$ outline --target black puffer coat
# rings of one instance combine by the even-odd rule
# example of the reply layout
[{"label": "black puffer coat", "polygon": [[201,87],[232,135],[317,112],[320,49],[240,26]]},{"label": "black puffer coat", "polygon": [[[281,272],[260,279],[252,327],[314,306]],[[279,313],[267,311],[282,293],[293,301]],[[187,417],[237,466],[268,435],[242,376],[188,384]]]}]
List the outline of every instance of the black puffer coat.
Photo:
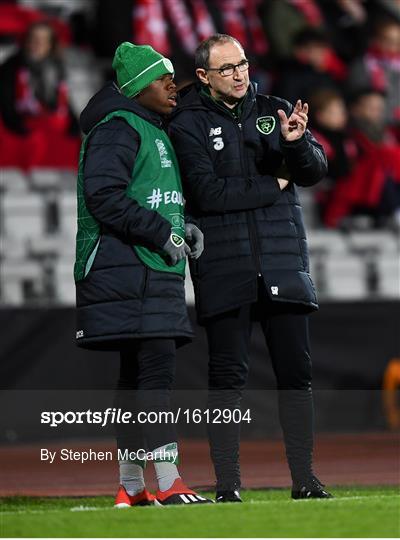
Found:
[{"label": "black puffer coat", "polygon": [[[179,274],[154,271],[147,267],[138,259],[133,248],[134,244],[144,245],[151,249],[160,250],[170,236],[171,224],[158,213],[142,207],[134,200],[125,195],[126,188],[132,179],[132,172],[140,142],[140,135],[122,118],[114,118],[93,130],[88,143],[84,168],[84,195],[87,208],[101,225],[101,238],[94,262],[87,276],[76,284],[77,302],[77,345],[85,348],[119,350],[121,342],[129,339],[169,337],[176,338],[179,346],[193,335],[186,308],[183,277]],[[131,111],[160,128],[162,124],[160,117],[121,95],[111,83],[93,97],[81,116],[81,129],[87,134],[104,116],[113,111],[123,109]]]},{"label": "black puffer coat", "polygon": [[[299,141],[287,143],[280,134],[280,122],[276,110],[284,109],[288,117],[293,109],[289,103],[276,97],[257,94],[252,84],[244,100],[239,121],[226,109],[201,92],[199,86],[193,85],[183,90],[180,102],[170,122],[169,133],[179,160],[188,210],[198,221],[205,238],[205,249],[200,259],[190,266],[195,289],[197,312],[200,320],[255,301],[257,297],[257,276],[262,276],[271,299],[275,301],[295,303],[310,311],[318,308],[314,287],[309,274],[308,252],[301,210],[296,185],[311,186],[323,178],[327,169],[326,157],[322,148],[308,130]],[[288,178],[288,172],[291,179],[288,187],[281,192],[276,177]],[[287,172],[277,172],[283,167]]]}]

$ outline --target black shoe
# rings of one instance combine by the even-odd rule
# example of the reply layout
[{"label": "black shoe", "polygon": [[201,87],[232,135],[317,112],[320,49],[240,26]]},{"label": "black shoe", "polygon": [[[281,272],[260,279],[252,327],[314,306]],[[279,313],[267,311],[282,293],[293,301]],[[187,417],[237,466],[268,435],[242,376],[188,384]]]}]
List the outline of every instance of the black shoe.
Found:
[{"label": "black shoe", "polygon": [[241,503],[243,502],[241,498],[238,490],[228,490],[226,491],[217,491],[216,494],[216,502],[219,503],[225,503],[230,502]]},{"label": "black shoe", "polygon": [[325,485],[320,482],[317,477],[313,476],[310,480],[303,483],[298,486],[293,487],[291,494],[292,498],[296,500],[300,499],[319,498],[334,498],[331,494],[324,489]]}]

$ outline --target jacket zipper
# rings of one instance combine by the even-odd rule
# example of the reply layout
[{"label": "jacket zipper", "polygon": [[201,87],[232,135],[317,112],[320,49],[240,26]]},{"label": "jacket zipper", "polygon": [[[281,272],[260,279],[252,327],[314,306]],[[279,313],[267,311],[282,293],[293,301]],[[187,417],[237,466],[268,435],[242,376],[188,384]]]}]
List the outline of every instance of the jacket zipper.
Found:
[{"label": "jacket zipper", "polygon": [[[246,213],[247,215],[247,221],[248,225],[250,242],[254,261],[255,262],[257,275],[258,277],[262,277],[261,264],[257,240],[256,235],[257,231],[256,224],[253,213],[250,211]],[[240,156],[242,165],[242,169],[248,177],[249,170],[247,158],[243,150],[244,144],[243,134],[242,129],[242,124],[239,122],[237,122],[240,138]]]}]

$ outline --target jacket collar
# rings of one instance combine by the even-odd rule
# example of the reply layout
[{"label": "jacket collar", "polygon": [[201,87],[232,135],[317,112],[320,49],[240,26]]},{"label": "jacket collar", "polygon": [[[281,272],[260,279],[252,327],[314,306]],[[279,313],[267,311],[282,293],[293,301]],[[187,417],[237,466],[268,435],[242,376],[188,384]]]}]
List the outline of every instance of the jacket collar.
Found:
[{"label": "jacket collar", "polygon": [[93,96],[81,114],[80,119],[81,128],[84,133],[88,133],[101,119],[112,112],[119,110],[126,110],[132,112],[161,129],[163,126],[164,121],[161,115],[142,106],[135,99],[130,99],[121,94],[116,84],[110,81],[98,92]]},{"label": "jacket collar", "polygon": [[[203,94],[201,83],[197,82],[189,85],[180,90],[178,94],[178,105],[171,115],[171,119],[184,110],[214,110],[221,114],[225,114],[232,118],[233,115],[228,110],[224,111],[224,108],[216,101]],[[257,87],[257,83],[250,82],[248,90],[243,99],[242,106],[242,114],[241,118],[245,118],[250,114],[256,99]]]}]

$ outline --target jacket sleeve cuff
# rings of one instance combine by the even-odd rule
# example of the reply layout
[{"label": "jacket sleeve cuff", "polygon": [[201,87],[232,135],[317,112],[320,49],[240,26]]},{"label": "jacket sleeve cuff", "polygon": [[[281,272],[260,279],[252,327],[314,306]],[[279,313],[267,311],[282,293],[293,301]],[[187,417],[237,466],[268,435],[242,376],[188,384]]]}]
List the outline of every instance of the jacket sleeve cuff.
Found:
[{"label": "jacket sleeve cuff", "polygon": [[272,196],[273,200],[274,200],[278,199],[281,194],[281,192],[280,185],[278,181],[278,177],[275,177],[274,175],[273,179],[274,181],[269,185],[271,185],[272,193],[271,195],[270,193],[270,198],[272,194]]},{"label": "jacket sleeve cuff", "polygon": [[165,223],[160,230],[157,235],[153,238],[153,242],[156,247],[160,249],[162,249],[168,240],[170,236],[171,232],[171,227],[169,223]]},{"label": "jacket sleeve cuff", "polygon": [[294,141],[286,141],[283,137],[281,133],[280,135],[280,145],[283,150],[289,150],[294,149],[302,151],[303,150],[307,150],[308,146],[308,141],[304,133],[301,138]]}]

